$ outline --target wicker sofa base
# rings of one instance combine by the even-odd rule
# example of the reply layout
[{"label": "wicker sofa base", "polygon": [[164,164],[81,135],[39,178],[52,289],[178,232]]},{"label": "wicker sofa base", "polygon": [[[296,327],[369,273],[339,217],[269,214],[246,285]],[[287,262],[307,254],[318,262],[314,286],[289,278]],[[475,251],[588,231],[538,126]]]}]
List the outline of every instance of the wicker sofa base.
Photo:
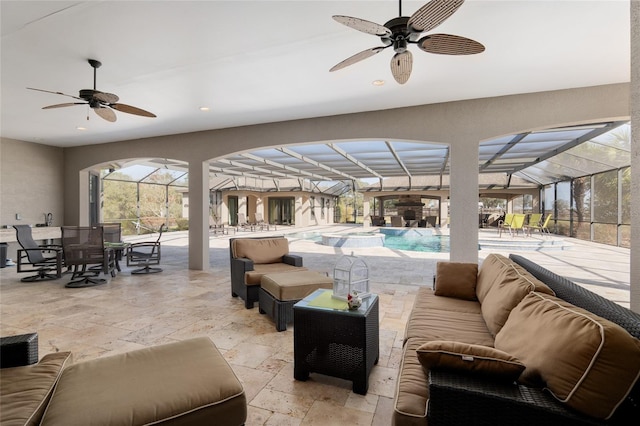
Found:
[{"label": "wicker sofa base", "polygon": [[498,382],[450,371],[430,370],[429,378],[430,404],[428,414],[428,426],[452,425],[493,426],[497,424],[505,424],[531,426],[560,424],[564,426],[583,425],[599,425],[603,423],[582,416],[561,405],[548,393],[513,383]]}]

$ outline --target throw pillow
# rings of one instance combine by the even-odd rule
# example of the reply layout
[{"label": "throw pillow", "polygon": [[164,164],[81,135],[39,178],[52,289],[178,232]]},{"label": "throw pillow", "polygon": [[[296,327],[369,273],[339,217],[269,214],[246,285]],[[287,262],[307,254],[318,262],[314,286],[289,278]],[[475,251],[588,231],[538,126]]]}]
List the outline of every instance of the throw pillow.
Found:
[{"label": "throw pillow", "polygon": [[418,359],[423,366],[428,369],[436,367],[453,370],[466,371],[477,374],[488,376],[496,380],[515,381],[526,367],[518,359],[503,351],[491,347],[452,341],[432,341],[422,345],[416,349]]},{"label": "throw pillow", "polygon": [[437,262],[436,269],[435,294],[439,296],[452,297],[467,300],[476,300],[476,283],[478,271],[478,265],[474,263],[448,262]]}]

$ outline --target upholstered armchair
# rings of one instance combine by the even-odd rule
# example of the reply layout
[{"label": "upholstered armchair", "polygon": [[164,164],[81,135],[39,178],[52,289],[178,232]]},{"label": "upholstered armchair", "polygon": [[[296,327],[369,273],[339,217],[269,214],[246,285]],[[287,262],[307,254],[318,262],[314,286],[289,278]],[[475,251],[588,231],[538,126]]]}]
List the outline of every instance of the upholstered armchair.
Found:
[{"label": "upholstered armchair", "polygon": [[250,310],[259,299],[260,282],[263,274],[307,270],[303,266],[303,260],[301,256],[289,254],[289,241],[283,237],[260,237],[258,238],[230,238],[230,257],[231,291],[233,297],[241,297],[245,302],[245,307]]}]

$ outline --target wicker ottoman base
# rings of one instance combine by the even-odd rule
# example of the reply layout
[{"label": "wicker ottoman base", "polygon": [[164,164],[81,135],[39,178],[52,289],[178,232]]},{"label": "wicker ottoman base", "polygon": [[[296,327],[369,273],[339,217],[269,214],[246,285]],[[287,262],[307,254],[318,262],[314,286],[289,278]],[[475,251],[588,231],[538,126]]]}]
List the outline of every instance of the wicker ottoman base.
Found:
[{"label": "wicker ottoman base", "polygon": [[333,284],[332,279],[323,274],[312,271],[299,271],[264,275],[261,280],[261,286],[259,290],[259,312],[267,315],[274,320],[277,331],[285,331],[288,323],[293,322],[293,305],[317,289],[322,288],[331,289]]},{"label": "wicker ottoman base", "polygon": [[0,338],[0,357],[2,368],[14,367],[34,364],[38,362],[38,336],[36,332],[27,334],[4,337]]}]

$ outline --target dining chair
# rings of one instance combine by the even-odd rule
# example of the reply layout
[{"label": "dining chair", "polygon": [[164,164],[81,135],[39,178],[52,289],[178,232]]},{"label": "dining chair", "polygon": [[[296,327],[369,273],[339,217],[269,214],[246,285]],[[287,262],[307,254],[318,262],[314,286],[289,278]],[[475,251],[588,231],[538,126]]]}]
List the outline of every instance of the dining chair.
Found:
[{"label": "dining chair", "polygon": [[70,288],[88,287],[106,283],[106,279],[99,277],[100,273],[109,274],[113,277],[115,276],[115,258],[113,250],[105,247],[104,238],[104,230],[103,226],[64,226],[61,228],[62,236],[62,244],[64,255],[65,265],[73,267],[71,281],[65,285]]}]

